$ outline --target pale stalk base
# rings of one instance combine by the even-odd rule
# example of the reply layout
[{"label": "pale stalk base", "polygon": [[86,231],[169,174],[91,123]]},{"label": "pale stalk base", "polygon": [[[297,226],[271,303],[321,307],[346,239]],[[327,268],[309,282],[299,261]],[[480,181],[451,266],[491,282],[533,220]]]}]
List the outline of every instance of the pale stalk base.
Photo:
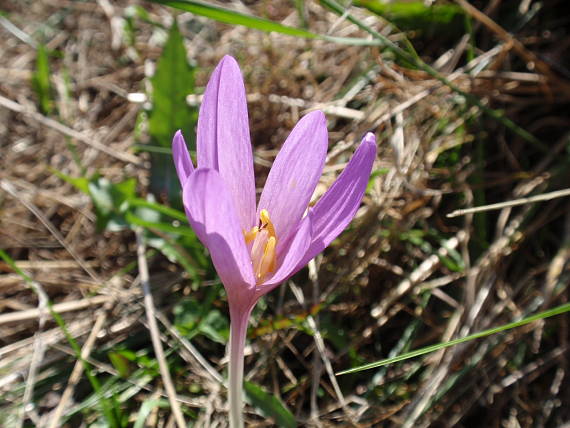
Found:
[{"label": "pale stalk base", "polygon": [[244,314],[240,313],[231,313],[230,338],[229,384],[228,386],[230,410],[229,414],[230,428],[244,428],[243,415],[243,381],[244,359],[244,349],[250,310]]}]

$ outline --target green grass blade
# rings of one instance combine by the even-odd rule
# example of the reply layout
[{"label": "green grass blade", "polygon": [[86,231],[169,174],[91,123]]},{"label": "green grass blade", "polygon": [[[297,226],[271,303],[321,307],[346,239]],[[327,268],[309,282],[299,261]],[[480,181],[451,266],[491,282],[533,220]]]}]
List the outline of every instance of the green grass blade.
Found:
[{"label": "green grass blade", "polygon": [[[63,333],[74,352],[76,358],[82,363],[86,375],[97,397],[102,409],[105,418],[110,427],[114,428],[118,428],[122,426],[121,421],[122,420],[120,408],[114,397],[106,398],[102,393],[101,385],[98,379],[93,375],[91,366],[81,355],[81,348],[70,333],[63,319],[53,308],[51,301],[47,299],[47,308],[49,313],[56,322]],[[0,249],[0,258],[30,285],[31,289],[36,292],[36,286],[34,280],[30,277],[17,266],[14,261],[4,250]]]},{"label": "green grass blade", "polygon": [[266,32],[276,32],[297,37],[304,38],[314,39],[319,36],[309,31],[287,26],[265,19],[245,14],[204,2],[192,0],[151,0],[151,1],[199,15],[224,23],[234,25],[240,25]]},{"label": "green grass blade", "polygon": [[297,424],[294,416],[279,399],[263,390],[262,388],[257,385],[247,381],[244,381],[244,388],[247,400],[262,413],[263,416],[273,418],[277,426],[288,428],[295,428]]},{"label": "green grass blade", "polygon": [[154,229],[160,231],[177,235],[186,236],[191,238],[196,239],[196,235],[194,231],[189,227],[181,225],[177,226],[164,222],[155,222],[146,220],[142,218],[131,212],[127,211],[125,214],[126,221],[132,225],[140,226],[147,229]]},{"label": "green grass blade", "polygon": [[376,39],[382,42],[383,46],[390,50],[399,58],[404,61],[408,62],[436,79],[464,98],[468,103],[477,107],[487,115],[497,121],[542,152],[548,152],[548,147],[533,135],[506,117],[503,112],[489,108],[477,97],[462,90],[443,75],[420,59],[410,46],[408,46],[410,52],[403,49],[386,37],[373,29],[351,14],[347,12],[343,6],[334,0],[320,0],[320,2],[328,8],[370,34]]},{"label": "green grass blade", "polygon": [[287,26],[267,19],[245,14],[228,9],[203,2],[194,0],[150,0],[150,1],[212,19],[224,23],[232,25],[239,25],[266,32],[274,32],[301,38],[310,39],[321,39],[343,44],[366,46],[375,45],[381,45],[382,42],[375,40],[369,40],[360,38],[338,37],[317,34],[304,29]]},{"label": "green grass blade", "polygon": [[49,115],[53,109],[52,88],[50,80],[49,57],[48,50],[43,44],[39,44],[36,53],[36,68],[33,74],[32,81],[33,79],[33,86],[38,97],[38,103],[40,111],[45,115]]},{"label": "green grass blade", "polygon": [[151,398],[144,401],[140,408],[136,421],[133,428],[144,428],[146,420],[148,416],[156,407],[165,408],[169,408],[169,402],[164,399],[153,399]]},{"label": "green grass blade", "polygon": [[153,202],[149,201],[139,198],[133,198],[129,200],[129,206],[134,207],[147,208],[157,212],[168,216],[176,220],[182,221],[184,225],[187,224],[187,217],[183,212],[176,209],[172,208]]},{"label": "green grass blade", "polygon": [[342,371],[336,374],[341,375],[357,372],[390,364],[426,354],[445,348],[477,339],[528,324],[538,320],[554,316],[570,311],[570,303],[568,303],[557,307],[528,317],[521,320],[509,323],[504,325],[489,329],[461,338],[429,346],[416,350],[391,358],[386,359],[347,370]]}]

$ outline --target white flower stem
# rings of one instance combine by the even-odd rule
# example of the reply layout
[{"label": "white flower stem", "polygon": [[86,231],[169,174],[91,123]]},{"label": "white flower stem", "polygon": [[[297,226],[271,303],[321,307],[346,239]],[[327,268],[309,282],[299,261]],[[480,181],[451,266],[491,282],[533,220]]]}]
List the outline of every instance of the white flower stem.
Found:
[{"label": "white flower stem", "polygon": [[229,396],[230,412],[229,416],[230,424],[230,428],[244,428],[243,415],[243,382],[244,360],[244,349],[250,310],[243,313],[234,310],[231,314],[230,337],[229,385]]}]

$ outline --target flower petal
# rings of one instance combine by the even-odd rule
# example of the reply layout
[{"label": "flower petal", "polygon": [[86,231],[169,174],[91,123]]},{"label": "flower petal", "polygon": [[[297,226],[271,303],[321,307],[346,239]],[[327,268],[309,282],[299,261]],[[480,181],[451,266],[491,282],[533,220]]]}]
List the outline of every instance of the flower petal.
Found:
[{"label": "flower petal", "polygon": [[184,139],[181,131],[179,129],[175,135],[173,139],[172,148],[173,157],[177,173],[181,186],[183,187],[186,180],[194,171],[194,168]]},{"label": "flower petal", "polygon": [[232,199],[226,186],[219,173],[213,169],[199,168],[186,181],[183,191],[183,201],[188,213],[191,225],[209,251],[217,272],[228,293],[242,293],[255,287],[255,282],[251,262],[237,217]]},{"label": "flower petal", "polygon": [[313,228],[312,243],[300,263],[300,268],[322,251],[343,231],[353,218],[360,204],[366,188],[376,154],[376,142],[375,137],[372,133],[368,133],[344,170],[330,188],[319,200],[311,211],[313,215]]},{"label": "flower petal", "polygon": [[263,209],[267,209],[275,228],[278,241],[278,252],[281,251],[280,245],[286,245],[304,213],[320,177],[323,169],[328,143],[328,133],[324,114],[318,110],[303,117],[297,124],[287,139],[274,162],[269,174],[258,205],[258,213]]},{"label": "flower petal", "polygon": [[299,264],[307,250],[312,241],[312,214],[310,213],[302,219],[298,229],[291,241],[289,247],[283,251],[284,257],[274,275],[262,284],[258,286],[256,293],[257,298],[264,295],[296,273],[300,269],[304,266]]},{"label": "flower petal", "polygon": [[252,151],[249,130],[247,106],[245,88],[239,67],[235,59],[226,55],[220,62],[214,71],[206,88],[200,109],[197,130],[197,156],[198,166],[217,170],[224,181],[233,199],[240,225],[242,230],[248,230],[255,225],[255,187]]}]

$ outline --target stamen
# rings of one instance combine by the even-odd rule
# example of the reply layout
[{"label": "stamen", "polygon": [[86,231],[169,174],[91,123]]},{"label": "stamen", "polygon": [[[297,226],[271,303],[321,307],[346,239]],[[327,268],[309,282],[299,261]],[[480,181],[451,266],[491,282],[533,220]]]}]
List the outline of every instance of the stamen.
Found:
[{"label": "stamen", "polygon": [[268,240],[265,249],[261,266],[261,273],[264,277],[267,273],[275,271],[276,266],[276,238],[272,235]]},{"label": "stamen", "polygon": [[259,227],[255,226],[248,232],[245,231],[243,232],[246,244],[248,244],[252,242],[256,237],[259,231]]},{"label": "stamen", "polygon": [[262,209],[260,212],[260,219],[262,224],[262,228],[267,228],[268,231],[270,236],[276,237],[276,235],[274,227],[270,219],[269,213],[266,209]]},{"label": "stamen", "polygon": [[277,239],[274,226],[271,221],[268,211],[264,209],[260,211],[259,220],[259,226],[253,227],[250,232],[243,231],[246,244],[251,244],[251,257],[253,269],[257,284],[261,283],[268,274],[275,271],[276,267],[276,249]]},{"label": "stamen", "polygon": [[267,244],[268,238],[268,232],[265,230],[261,230],[254,241],[251,250],[251,257],[253,268],[254,273],[257,281],[259,282],[261,273],[265,250]]}]

